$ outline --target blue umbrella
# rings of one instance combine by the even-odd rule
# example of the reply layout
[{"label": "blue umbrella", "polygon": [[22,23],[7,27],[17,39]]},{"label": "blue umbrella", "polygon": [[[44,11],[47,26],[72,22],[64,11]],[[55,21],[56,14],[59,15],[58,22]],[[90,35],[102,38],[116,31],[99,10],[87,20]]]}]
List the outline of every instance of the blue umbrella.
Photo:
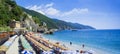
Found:
[{"label": "blue umbrella", "polygon": [[21,52],[23,53],[21,54],[33,54],[33,52],[25,50]]}]

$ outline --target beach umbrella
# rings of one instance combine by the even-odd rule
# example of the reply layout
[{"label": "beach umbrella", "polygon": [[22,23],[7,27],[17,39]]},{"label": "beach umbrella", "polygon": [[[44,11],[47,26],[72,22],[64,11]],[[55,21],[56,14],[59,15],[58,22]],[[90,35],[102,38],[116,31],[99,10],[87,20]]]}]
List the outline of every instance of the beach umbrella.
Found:
[{"label": "beach umbrella", "polygon": [[33,52],[25,50],[20,53],[24,54],[33,54]]}]

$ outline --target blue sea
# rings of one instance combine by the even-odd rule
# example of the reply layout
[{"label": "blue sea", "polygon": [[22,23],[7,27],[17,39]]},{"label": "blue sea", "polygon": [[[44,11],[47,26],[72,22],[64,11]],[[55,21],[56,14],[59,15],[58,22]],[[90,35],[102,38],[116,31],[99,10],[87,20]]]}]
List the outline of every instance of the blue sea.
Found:
[{"label": "blue sea", "polygon": [[45,39],[46,38],[53,40],[56,40],[66,42],[73,42],[71,43],[76,44],[80,45],[81,43],[86,45],[90,47],[92,47],[106,51],[111,52],[111,54],[113,53],[114,54],[120,54],[120,30],[116,30],[118,29],[114,30],[79,30],[75,31],[67,30],[63,30],[55,32],[53,35],[45,35]]}]

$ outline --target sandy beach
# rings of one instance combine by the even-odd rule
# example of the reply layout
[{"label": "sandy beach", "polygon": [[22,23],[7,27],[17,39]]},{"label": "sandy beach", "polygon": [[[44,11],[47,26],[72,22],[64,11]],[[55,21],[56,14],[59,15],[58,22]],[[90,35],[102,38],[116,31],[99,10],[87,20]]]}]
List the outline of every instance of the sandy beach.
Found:
[{"label": "sandy beach", "polygon": [[104,50],[99,49],[87,46],[86,45],[83,49],[82,44],[80,45],[74,44],[70,45],[70,42],[64,42],[56,40],[50,40],[44,37],[45,39],[51,41],[49,42],[57,43],[55,42],[60,42],[60,44],[65,46],[66,47],[70,49],[70,51],[73,51],[80,50],[78,51],[83,50],[88,51],[93,53],[94,54],[112,54],[114,53],[104,51]]}]

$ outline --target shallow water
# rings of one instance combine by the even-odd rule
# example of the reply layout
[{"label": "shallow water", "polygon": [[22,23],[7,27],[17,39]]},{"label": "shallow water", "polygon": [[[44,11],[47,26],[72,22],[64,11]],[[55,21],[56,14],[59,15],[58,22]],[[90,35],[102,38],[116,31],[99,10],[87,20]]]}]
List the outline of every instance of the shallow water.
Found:
[{"label": "shallow water", "polygon": [[80,30],[76,31],[66,30],[61,30],[63,31],[58,31],[56,32],[52,35],[45,35],[45,39],[46,38],[50,40],[57,40],[63,42],[72,42],[72,44],[75,44],[80,45],[85,44],[85,46],[93,47],[99,49],[104,50],[108,52],[110,52],[116,54],[120,54],[120,30]]}]

